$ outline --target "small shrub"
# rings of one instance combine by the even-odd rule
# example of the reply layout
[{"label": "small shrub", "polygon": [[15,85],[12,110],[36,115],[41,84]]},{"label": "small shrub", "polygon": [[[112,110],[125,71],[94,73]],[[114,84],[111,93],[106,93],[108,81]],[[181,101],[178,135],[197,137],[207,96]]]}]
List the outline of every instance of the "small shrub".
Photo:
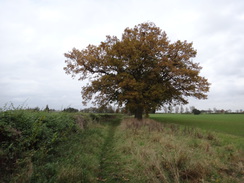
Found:
[{"label": "small shrub", "polygon": [[80,110],[70,107],[65,109],[64,108],[63,112],[75,113],[79,111]]},{"label": "small shrub", "polygon": [[194,115],[198,115],[201,114],[201,111],[197,109],[193,109],[192,112]]}]

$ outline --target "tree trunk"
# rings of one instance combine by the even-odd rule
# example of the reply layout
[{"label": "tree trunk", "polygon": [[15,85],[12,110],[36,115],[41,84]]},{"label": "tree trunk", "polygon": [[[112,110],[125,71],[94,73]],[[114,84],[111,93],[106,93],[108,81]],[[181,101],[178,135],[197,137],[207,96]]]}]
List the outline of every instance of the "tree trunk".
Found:
[{"label": "tree trunk", "polygon": [[143,112],[143,108],[138,106],[135,111],[135,118],[139,120],[142,120]]}]

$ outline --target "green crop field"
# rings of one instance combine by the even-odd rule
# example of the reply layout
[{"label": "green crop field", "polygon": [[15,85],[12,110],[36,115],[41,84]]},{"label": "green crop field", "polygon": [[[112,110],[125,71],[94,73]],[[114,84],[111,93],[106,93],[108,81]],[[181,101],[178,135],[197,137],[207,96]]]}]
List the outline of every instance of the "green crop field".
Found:
[{"label": "green crop field", "polygon": [[213,130],[213,131],[225,133],[238,136],[244,137],[244,115],[240,114],[204,114],[200,115],[184,114],[151,114],[150,117],[151,118],[161,122],[168,123],[173,123],[177,124],[190,126],[197,127],[207,130]]}]

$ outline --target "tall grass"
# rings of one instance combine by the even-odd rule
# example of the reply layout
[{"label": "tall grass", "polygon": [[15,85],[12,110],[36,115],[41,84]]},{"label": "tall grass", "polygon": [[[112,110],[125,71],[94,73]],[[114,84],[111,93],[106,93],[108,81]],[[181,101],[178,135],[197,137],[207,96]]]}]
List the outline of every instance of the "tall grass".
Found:
[{"label": "tall grass", "polygon": [[207,133],[200,130],[179,128],[181,127],[175,125],[158,123],[151,120],[147,120],[141,123],[132,119],[123,120],[118,133],[118,141],[117,145],[118,151],[122,152],[127,166],[124,171],[128,173],[129,182],[164,182],[169,183],[173,182],[177,183],[184,182],[240,182],[243,180],[244,164],[243,152],[239,151],[236,147],[226,144],[214,133]]}]

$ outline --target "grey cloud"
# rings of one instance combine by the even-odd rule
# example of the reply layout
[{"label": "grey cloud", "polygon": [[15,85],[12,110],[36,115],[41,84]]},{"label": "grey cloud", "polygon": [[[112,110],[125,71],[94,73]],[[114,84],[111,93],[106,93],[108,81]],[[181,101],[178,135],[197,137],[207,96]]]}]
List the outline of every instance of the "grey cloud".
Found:
[{"label": "grey cloud", "polygon": [[212,83],[208,101],[198,101],[190,100],[193,104],[202,108],[216,107],[227,108],[244,108],[242,103],[244,86],[243,79],[244,67],[242,59],[243,55],[244,38],[243,34],[244,28],[244,1],[231,0],[182,1],[178,0],[165,2],[160,0],[150,1],[137,0],[129,1],[83,1],[75,0],[71,2],[63,0],[56,1],[0,1],[0,40],[0,60],[1,64],[0,71],[0,106],[10,101],[20,104],[27,100],[28,105],[44,107],[47,103],[52,108],[58,109],[72,105],[77,108],[82,108],[80,90],[85,83],[74,80],[65,74],[62,68],[65,66],[63,53],[68,51],[75,47],[82,50],[89,44],[99,44],[100,41],[104,41],[106,35],[115,35],[120,37],[124,29],[146,21],[153,21],[158,26],[167,32],[170,40],[181,39],[195,42],[194,46],[198,51],[197,58],[193,60],[203,66],[202,74]]}]

